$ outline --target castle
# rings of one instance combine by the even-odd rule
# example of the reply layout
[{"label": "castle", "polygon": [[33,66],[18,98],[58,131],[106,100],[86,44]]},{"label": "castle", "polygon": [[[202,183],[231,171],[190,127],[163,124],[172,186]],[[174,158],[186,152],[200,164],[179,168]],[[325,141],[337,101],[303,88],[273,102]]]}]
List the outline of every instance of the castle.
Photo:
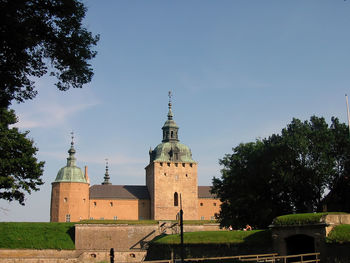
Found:
[{"label": "castle", "polygon": [[149,163],[146,167],[146,185],[111,185],[107,164],[104,180],[101,185],[90,186],[87,170],[83,173],[81,169],[76,166],[75,152],[73,139],[68,154],[67,165],[60,169],[55,180],[52,184],[50,216],[50,222],[75,222],[86,219],[109,220],[140,220],[144,219],[165,220],[175,220],[182,205],[184,220],[215,220],[215,214],[220,212],[220,201],[210,193],[210,186],[198,186],[197,179],[197,163],[192,158],[192,154],[189,147],[179,142],[178,133],[179,128],[173,118],[171,99],[169,91],[169,99],[167,119],[162,128],[163,132],[163,138],[161,143],[149,152],[150,158]]}]

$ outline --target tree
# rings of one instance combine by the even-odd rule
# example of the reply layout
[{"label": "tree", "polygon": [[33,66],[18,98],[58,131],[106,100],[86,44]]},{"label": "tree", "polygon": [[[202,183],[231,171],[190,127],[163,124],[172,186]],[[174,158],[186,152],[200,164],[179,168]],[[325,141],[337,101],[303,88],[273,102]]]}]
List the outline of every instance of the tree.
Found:
[{"label": "tree", "polygon": [[37,93],[33,79],[37,77],[41,77],[50,70],[50,74],[58,79],[56,86],[61,90],[66,90],[71,87],[80,88],[91,80],[93,73],[89,60],[96,56],[96,52],[90,49],[96,44],[100,36],[94,36],[81,25],[86,12],[85,6],[77,0],[0,0],[0,81],[1,85],[0,94],[0,107],[7,108],[14,99],[20,102],[34,98]]},{"label": "tree", "polygon": [[224,226],[232,225],[236,227],[241,227],[248,223],[261,227],[265,227],[272,222],[273,218],[279,215],[297,212],[309,212],[320,211],[324,203],[323,199],[327,190],[338,189],[333,199],[338,203],[348,192],[350,184],[349,180],[350,164],[350,147],[349,139],[345,136],[346,125],[340,124],[336,118],[332,118],[332,123],[330,128],[324,118],[312,116],[309,121],[303,122],[294,118],[291,123],[278,134],[274,134],[267,138],[251,143],[241,144],[233,149],[233,154],[229,154],[219,161],[224,167],[221,171],[221,178],[213,178],[213,191],[220,199],[222,203],[219,221]]},{"label": "tree", "polygon": [[38,162],[35,156],[38,149],[33,145],[33,141],[26,137],[29,132],[19,132],[18,128],[9,128],[9,125],[15,124],[17,120],[13,110],[1,109],[0,114],[1,118],[0,119],[0,198],[10,201],[17,200],[20,204],[24,205],[24,201],[25,193],[31,193],[32,190],[36,191],[39,190],[38,186],[43,184],[41,178],[43,171],[44,162]]},{"label": "tree", "polygon": [[25,193],[31,193],[32,190],[37,191],[39,186],[43,183],[41,179],[44,162],[38,162],[35,156],[38,149],[34,147],[33,142],[27,138],[28,132],[21,133],[17,128],[9,128],[9,125],[16,123],[15,113],[9,107],[13,101],[22,102],[35,97],[37,93],[34,80],[43,76],[47,73],[57,78],[56,88],[64,91],[70,88],[80,88],[85,84],[91,81],[93,71],[89,61],[96,56],[96,51],[92,50],[99,40],[99,35],[93,36],[82,24],[86,11],[84,4],[77,0],[0,0],[0,117],[1,132],[0,137],[0,198],[11,201],[18,200],[23,206]]}]

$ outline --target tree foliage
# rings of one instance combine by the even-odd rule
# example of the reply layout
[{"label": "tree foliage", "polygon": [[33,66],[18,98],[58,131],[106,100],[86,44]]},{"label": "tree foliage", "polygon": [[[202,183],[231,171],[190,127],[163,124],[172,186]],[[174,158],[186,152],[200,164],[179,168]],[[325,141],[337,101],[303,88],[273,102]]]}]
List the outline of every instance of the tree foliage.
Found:
[{"label": "tree foliage", "polygon": [[345,212],[347,204],[346,200],[340,201],[350,189],[349,181],[346,185],[343,181],[348,179],[350,168],[349,150],[350,142],[348,132],[345,124],[340,124],[338,119],[332,117],[332,123],[329,127],[324,118],[312,116],[309,121],[303,122],[294,118],[291,123],[278,134],[274,134],[267,138],[248,143],[242,143],[233,149],[233,153],[225,155],[219,162],[224,167],[221,171],[221,178],[214,178],[212,191],[219,197],[222,203],[219,219],[223,226],[232,225],[239,228],[248,223],[260,227],[265,227],[271,223],[274,217],[285,214],[299,212],[312,212],[322,210],[323,198],[329,189],[334,196],[329,198],[329,203],[337,203]]},{"label": "tree foliage", "polygon": [[36,191],[39,190],[38,186],[43,184],[41,178],[43,171],[44,162],[38,162],[35,156],[38,149],[33,145],[33,141],[27,138],[28,132],[21,132],[15,127],[10,128],[9,125],[15,124],[17,120],[13,110],[9,110],[1,109],[0,114],[1,118],[0,119],[0,199],[4,199],[10,201],[16,200],[23,205],[24,201],[25,193],[31,193],[32,190]]},{"label": "tree foliage", "polygon": [[0,107],[8,107],[14,99],[20,102],[34,98],[37,93],[35,89],[33,77],[41,77],[50,70],[50,74],[58,78],[56,85],[60,90],[66,90],[71,87],[81,88],[83,84],[90,82],[93,75],[93,71],[88,61],[97,55],[91,48],[97,43],[99,36],[95,36],[81,25],[86,12],[85,6],[77,0],[0,0],[0,77],[1,81],[0,96]]},{"label": "tree foliage", "polygon": [[37,93],[34,80],[43,76],[47,73],[57,78],[57,89],[64,90],[71,88],[80,88],[85,84],[91,81],[93,71],[89,62],[97,54],[92,48],[98,43],[99,35],[95,36],[84,27],[82,23],[86,13],[86,7],[78,0],[0,0],[0,126],[0,199],[17,200],[24,205],[25,192],[30,194],[32,190],[37,191],[42,182],[41,178],[43,171],[44,162],[38,162],[35,156],[38,149],[34,146],[32,141],[27,138],[28,132],[21,133],[18,129],[8,127],[16,122],[15,112],[8,109],[13,101],[22,102],[35,97]]}]

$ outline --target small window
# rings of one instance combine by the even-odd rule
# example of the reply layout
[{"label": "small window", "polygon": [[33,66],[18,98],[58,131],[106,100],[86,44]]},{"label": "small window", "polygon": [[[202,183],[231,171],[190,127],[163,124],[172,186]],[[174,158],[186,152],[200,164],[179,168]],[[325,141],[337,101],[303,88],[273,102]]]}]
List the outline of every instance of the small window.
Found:
[{"label": "small window", "polygon": [[171,138],[173,138],[174,133],[175,132],[171,131]]},{"label": "small window", "polygon": [[70,222],[70,214],[66,214],[66,222]]},{"label": "small window", "polygon": [[165,174],[164,172],[164,176],[167,176],[166,172]]},{"label": "small window", "polygon": [[114,220],[117,220],[119,218],[116,216],[114,216]]},{"label": "small window", "polygon": [[97,206],[97,202],[96,202],[93,203],[95,208]]},{"label": "small window", "polygon": [[185,167],[185,163],[182,163],[182,166]]},{"label": "small window", "polygon": [[87,202],[86,201],[85,197],[84,199],[83,197],[83,203]]},{"label": "small window", "polygon": [[167,163],[167,166],[170,167],[170,163]]},{"label": "small window", "polygon": [[188,177],[188,174],[184,175],[187,177]]},{"label": "small window", "polygon": [[216,203],[214,201],[213,206],[216,206]]},{"label": "small window", "polygon": [[200,206],[203,206],[203,203],[200,203]]},{"label": "small window", "polygon": [[110,202],[110,207],[113,207],[113,202]]},{"label": "small window", "polygon": [[178,163],[175,163],[175,166],[178,167]]},{"label": "small window", "polygon": [[211,216],[211,220],[215,220],[215,216]]},{"label": "small window", "polygon": [[66,196],[64,199],[65,204],[68,200],[68,198]]},{"label": "small window", "polygon": [[104,217],[101,217],[100,220],[104,220]]},{"label": "small window", "polygon": [[160,162],[160,166],[163,166],[163,164],[164,163]]},{"label": "small window", "polygon": [[191,162],[190,167],[192,167],[192,163]]},{"label": "small window", "polygon": [[178,206],[178,194],[176,191],[174,194],[174,206]]},{"label": "small window", "polygon": [[201,216],[201,220],[204,220],[204,216]]},{"label": "small window", "polygon": [[92,217],[90,217],[90,220],[94,220],[94,218]]}]

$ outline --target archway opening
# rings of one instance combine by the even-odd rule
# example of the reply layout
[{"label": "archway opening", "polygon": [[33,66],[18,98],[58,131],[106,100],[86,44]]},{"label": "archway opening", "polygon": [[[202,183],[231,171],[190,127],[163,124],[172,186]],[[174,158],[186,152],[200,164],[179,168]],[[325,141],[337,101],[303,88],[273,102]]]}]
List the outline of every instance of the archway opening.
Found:
[{"label": "archway opening", "polygon": [[287,251],[288,256],[289,255],[293,255],[310,253],[314,253],[315,251],[315,242],[313,237],[307,235],[299,234],[298,235],[294,235],[289,237],[285,239]]}]

